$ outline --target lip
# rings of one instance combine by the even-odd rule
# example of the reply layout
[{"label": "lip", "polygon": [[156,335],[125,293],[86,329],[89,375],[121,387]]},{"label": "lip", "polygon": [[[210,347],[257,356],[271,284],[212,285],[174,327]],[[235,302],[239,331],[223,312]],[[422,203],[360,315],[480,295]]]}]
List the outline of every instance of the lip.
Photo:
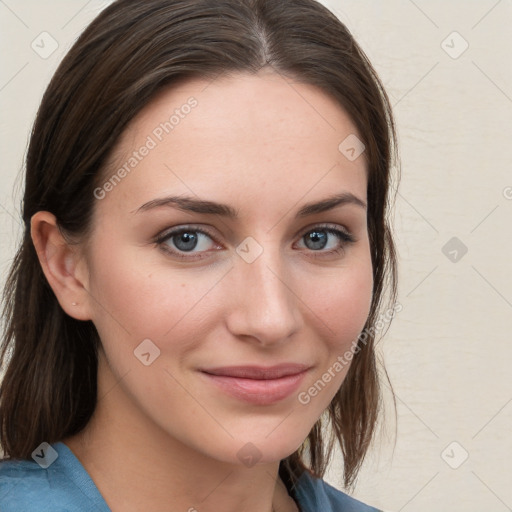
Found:
[{"label": "lip", "polygon": [[240,366],[222,367],[200,370],[201,374],[220,389],[238,399],[258,405],[269,405],[285,399],[299,387],[310,367],[306,365],[293,363],[287,363],[270,367],[256,366]]}]

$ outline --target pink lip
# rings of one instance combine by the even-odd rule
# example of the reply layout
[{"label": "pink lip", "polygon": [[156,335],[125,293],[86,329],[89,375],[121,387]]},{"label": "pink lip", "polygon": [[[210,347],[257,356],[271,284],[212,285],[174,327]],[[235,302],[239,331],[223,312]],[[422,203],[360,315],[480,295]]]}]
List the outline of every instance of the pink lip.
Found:
[{"label": "pink lip", "polygon": [[202,374],[221,389],[236,398],[258,405],[268,405],[284,399],[296,390],[305,376],[309,367],[301,364],[284,364],[270,367],[246,366],[236,366],[201,370]]}]

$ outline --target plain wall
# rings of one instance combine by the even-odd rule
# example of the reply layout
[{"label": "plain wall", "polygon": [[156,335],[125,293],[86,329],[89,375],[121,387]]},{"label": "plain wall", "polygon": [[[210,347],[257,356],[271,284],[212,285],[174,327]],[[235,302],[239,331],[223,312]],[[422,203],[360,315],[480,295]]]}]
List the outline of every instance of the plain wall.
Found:
[{"label": "plain wall", "polygon": [[[392,408],[388,408],[388,421],[364,465],[354,495],[364,501],[388,511],[423,512],[441,510],[472,512],[512,510],[512,428],[512,381],[510,377],[512,310],[511,234],[512,206],[512,54],[512,3],[504,1],[376,0],[331,0],[326,3],[352,31],[381,76],[394,106],[401,150],[402,178],[396,203],[395,224],[400,261],[399,303],[403,306],[380,346],[397,399],[396,446],[393,441],[395,424]],[[67,0],[44,2],[36,0],[0,1],[1,64],[0,68],[1,144],[0,189],[0,273],[3,282],[19,237],[20,176],[29,133],[41,96],[56,66],[81,31],[106,2]],[[340,460],[335,458],[325,479],[341,489]],[[59,46],[52,55],[44,59],[31,48],[33,40],[43,51],[51,51],[51,40],[40,33],[47,31]]]}]

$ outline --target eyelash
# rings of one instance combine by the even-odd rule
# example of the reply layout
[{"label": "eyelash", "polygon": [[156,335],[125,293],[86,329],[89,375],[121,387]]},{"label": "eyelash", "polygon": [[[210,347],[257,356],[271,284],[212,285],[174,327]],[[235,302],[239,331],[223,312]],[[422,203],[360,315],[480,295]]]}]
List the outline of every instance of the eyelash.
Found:
[{"label": "eyelash", "polygon": [[[170,248],[165,242],[171,239],[175,236],[185,233],[200,233],[207,236],[215,242],[218,243],[213,235],[205,229],[192,226],[184,226],[177,229],[163,232],[154,239],[154,243],[164,251],[179,259],[192,261],[203,259],[208,256],[201,256],[197,254],[194,256],[189,253],[180,252]],[[333,249],[328,251],[318,250],[320,251],[309,250],[309,252],[316,253],[313,257],[318,258],[331,256],[342,253],[345,245],[354,243],[356,240],[352,234],[327,224],[321,224],[309,229],[301,234],[300,239],[303,239],[306,235],[315,231],[323,231],[337,237],[342,244],[341,248]]]}]

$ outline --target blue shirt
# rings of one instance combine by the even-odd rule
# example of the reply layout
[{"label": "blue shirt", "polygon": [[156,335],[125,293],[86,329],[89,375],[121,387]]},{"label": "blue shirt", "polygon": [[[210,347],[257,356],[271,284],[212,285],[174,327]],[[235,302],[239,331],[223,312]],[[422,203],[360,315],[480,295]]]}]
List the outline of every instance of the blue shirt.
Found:
[{"label": "blue shirt", "polygon": [[[112,512],[84,467],[69,448],[62,441],[51,445],[57,458],[46,468],[32,460],[8,460],[0,462],[0,512]],[[313,477],[306,471],[300,478],[296,487],[296,497],[302,512],[379,512],[375,508],[367,506],[336,489],[320,479]]]}]

